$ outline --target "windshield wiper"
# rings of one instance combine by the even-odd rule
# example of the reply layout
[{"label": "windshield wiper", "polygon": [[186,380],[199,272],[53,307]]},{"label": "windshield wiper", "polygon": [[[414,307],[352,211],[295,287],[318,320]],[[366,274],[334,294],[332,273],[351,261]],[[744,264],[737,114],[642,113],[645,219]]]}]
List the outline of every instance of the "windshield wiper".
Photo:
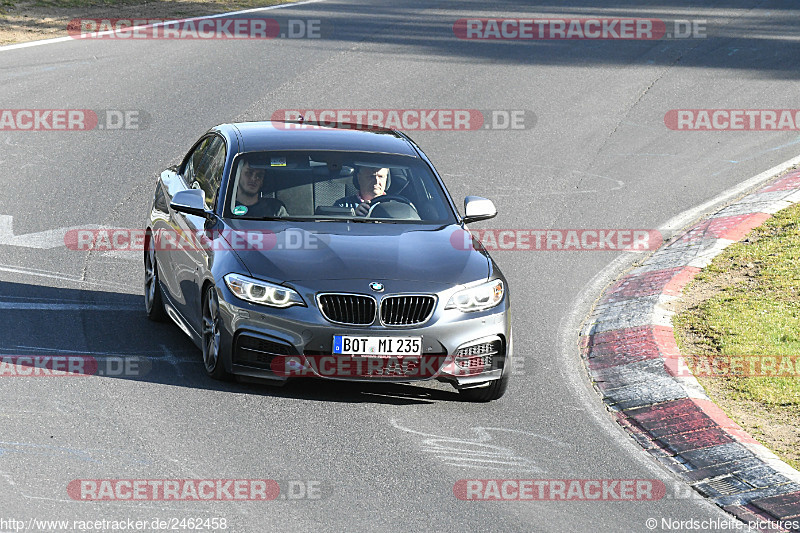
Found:
[{"label": "windshield wiper", "polygon": [[237,220],[243,220],[266,221],[306,221],[310,219],[299,217],[287,217],[267,216],[262,217],[256,217],[240,218]]},{"label": "windshield wiper", "polygon": [[256,217],[238,218],[235,220],[266,221],[281,221],[304,222],[345,222],[368,223],[400,223],[404,220],[376,219],[360,217],[351,218],[337,217],[274,217],[266,216],[264,217]]},{"label": "windshield wiper", "polygon": [[381,223],[398,224],[410,222],[416,222],[416,220],[396,219],[384,219],[362,218],[355,218],[347,220],[350,222],[367,223]]}]

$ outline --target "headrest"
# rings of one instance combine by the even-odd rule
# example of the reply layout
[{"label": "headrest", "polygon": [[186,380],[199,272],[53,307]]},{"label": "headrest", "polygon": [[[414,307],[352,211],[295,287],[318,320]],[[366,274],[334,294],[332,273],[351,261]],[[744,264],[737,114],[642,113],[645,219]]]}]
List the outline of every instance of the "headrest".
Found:
[{"label": "headrest", "polygon": [[353,175],[353,167],[347,166],[343,166],[336,164],[329,164],[327,165],[320,165],[312,167],[312,171],[315,178],[334,179],[341,178],[345,178]]}]

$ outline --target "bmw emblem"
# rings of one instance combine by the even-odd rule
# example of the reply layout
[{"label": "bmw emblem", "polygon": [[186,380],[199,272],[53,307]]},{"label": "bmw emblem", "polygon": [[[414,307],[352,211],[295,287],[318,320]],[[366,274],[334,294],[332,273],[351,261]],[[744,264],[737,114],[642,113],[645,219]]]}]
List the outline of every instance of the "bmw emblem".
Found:
[{"label": "bmw emblem", "polygon": [[376,282],[372,282],[369,286],[373,291],[378,292],[383,292],[384,290],[384,286],[382,283]]}]

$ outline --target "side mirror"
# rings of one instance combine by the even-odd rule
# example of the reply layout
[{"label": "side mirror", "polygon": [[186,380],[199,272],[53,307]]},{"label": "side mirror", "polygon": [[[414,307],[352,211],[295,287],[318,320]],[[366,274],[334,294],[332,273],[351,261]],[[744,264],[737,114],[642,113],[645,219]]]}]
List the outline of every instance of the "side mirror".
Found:
[{"label": "side mirror", "polygon": [[170,203],[170,208],[176,211],[192,215],[203,217],[207,219],[211,219],[215,216],[213,212],[205,208],[205,192],[199,189],[189,189],[177,192]]},{"label": "side mirror", "polygon": [[495,217],[497,215],[497,211],[492,201],[485,198],[474,196],[466,196],[464,203],[464,207],[465,215],[462,220],[466,224]]}]

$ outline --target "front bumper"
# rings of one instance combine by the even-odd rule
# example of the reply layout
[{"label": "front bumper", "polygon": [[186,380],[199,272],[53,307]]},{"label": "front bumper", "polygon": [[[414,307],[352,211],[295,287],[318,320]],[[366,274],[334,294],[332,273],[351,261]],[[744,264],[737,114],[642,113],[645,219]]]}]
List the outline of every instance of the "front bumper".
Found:
[{"label": "front bumper", "polygon": [[[227,370],[233,374],[282,383],[299,376],[348,381],[413,382],[433,379],[450,383],[458,389],[484,385],[510,372],[512,352],[510,315],[507,295],[498,306],[483,312],[463,313],[454,309],[444,310],[445,303],[460,287],[452,288],[436,293],[437,305],[431,317],[423,324],[411,327],[374,325],[366,326],[347,326],[334,324],[325,319],[318,308],[315,293],[300,291],[308,307],[296,306],[284,309],[276,309],[254,304],[238,299],[224,286],[218,286],[223,338],[221,353]],[[416,359],[397,357],[378,366],[374,358],[367,358],[363,364],[351,355],[333,355],[333,335],[382,336],[418,336],[422,338],[422,355]],[[387,372],[386,365],[395,369]],[[387,296],[405,293],[393,292]]]}]

